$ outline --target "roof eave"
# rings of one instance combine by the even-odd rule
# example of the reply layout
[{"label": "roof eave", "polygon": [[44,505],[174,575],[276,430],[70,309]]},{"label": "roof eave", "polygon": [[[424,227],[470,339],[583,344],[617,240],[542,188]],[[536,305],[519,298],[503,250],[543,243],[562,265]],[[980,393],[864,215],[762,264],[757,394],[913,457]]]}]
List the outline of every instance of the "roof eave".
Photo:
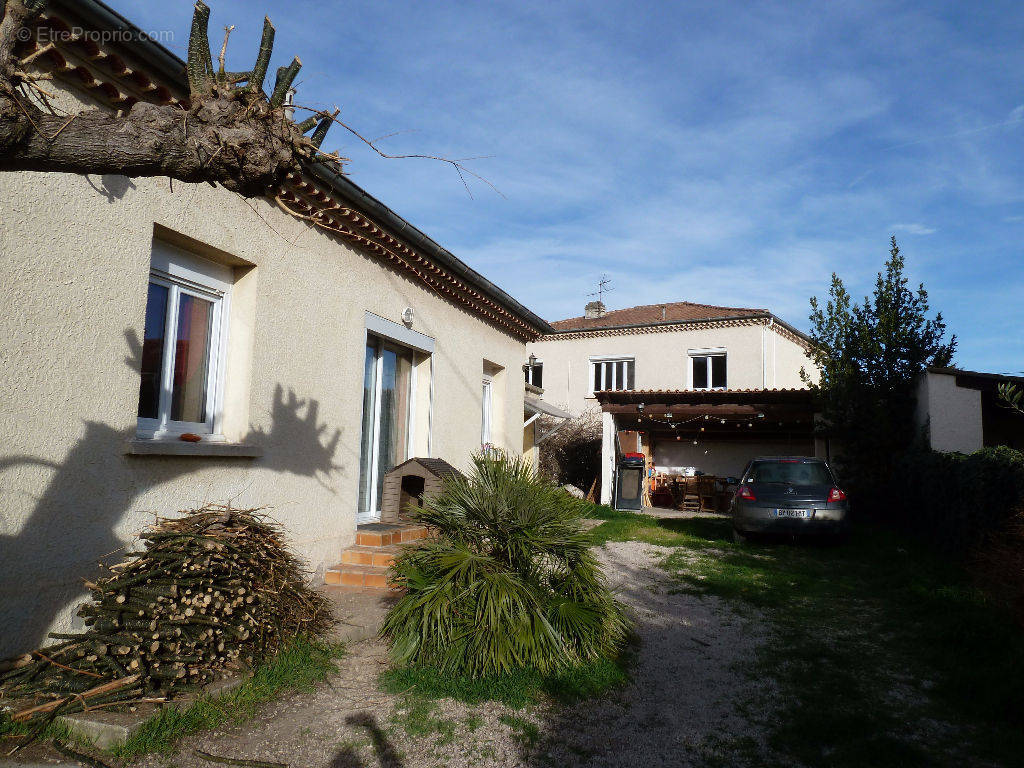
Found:
[{"label": "roof eave", "polygon": [[[539,334],[553,333],[554,329],[545,321],[496,285],[471,268],[420,230],[347,178],[319,162],[304,163],[305,170],[329,186],[331,191],[344,198],[367,216],[376,217],[381,225],[476,288],[528,324]],[[81,20],[85,25],[103,30],[132,32],[118,37],[119,45],[146,66],[167,85],[188,95],[185,62],[157,41],[147,36],[133,23],[100,0],[51,0],[51,7]]]},{"label": "roof eave", "polygon": [[548,323],[523,305],[502,289],[471,268],[423,232],[345,176],[321,162],[308,162],[303,165],[311,174],[330,186],[333,191],[387,228],[396,236],[405,240],[468,282],[486,293],[507,309],[518,315],[541,334],[553,333],[554,329]]},{"label": "roof eave", "polygon": [[770,312],[765,313],[758,313],[710,318],[681,319],[642,323],[596,326],[566,329],[553,328],[553,335],[563,335],[573,333],[582,333],[595,331],[616,330],[628,330],[640,328],[671,326],[675,325],[696,324],[743,320],[766,319],[773,316]]},{"label": "roof eave", "polygon": [[630,324],[610,325],[561,329],[554,327],[551,335],[565,335],[575,333],[583,333],[600,331],[629,330],[644,328],[655,328],[679,325],[694,324],[701,324],[730,321],[770,320],[779,325],[800,338],[808,344],[813,343],[807,334],[799,330],[770,311],[740,315],[706,318],[682,319]]}]

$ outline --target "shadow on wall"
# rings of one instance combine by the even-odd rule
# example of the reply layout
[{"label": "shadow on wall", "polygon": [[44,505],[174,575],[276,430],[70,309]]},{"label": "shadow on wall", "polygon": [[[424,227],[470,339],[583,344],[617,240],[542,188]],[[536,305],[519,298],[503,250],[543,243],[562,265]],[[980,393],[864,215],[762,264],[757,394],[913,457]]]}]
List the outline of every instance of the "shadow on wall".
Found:
[{"label": "shadow on wall", "polygon": [[[133,457],[124,455],[125,442],[134,436],[134,429],[117,430],[104,423],[88,421],[83,433],[60,464],[27,455],[0,456],[0,473],[25,467],[46,467],[54,474],[17,535],[0,535],[0,658],[41,645],[52,622],[65,611],[73,611],[73,602],[83,593],[82,580],[97,575],[100,562],[121,560],[123,543],[114,530],[142,495],[153,488],[207,466],[190,457]],[[259,469],[315,478],[324,485],[324,478],[342,468],[333,461],[342,433],[336,429],[330,437],[327,425],[318,423],[319,402],[300,398],[277,385],[268,429],[252,429],[243,440],[266,447],[266,454],[260,460],[216,458],[217,467],[237,468],[239,473]],[[136,376],[140,369],[141,345],[133,332],[125,331],[131,354],[124,360]]]},{"label": "shadow on wall", "polygon": [[108,203],[112,204],[123,198],[127,193],[129,189],[137,189],[136,185],[129,177],[113,174],[104,174],[99,177],[99,184],[95,183],[87,174],[85,177],[86,182],[97,192],[107,199]]}]

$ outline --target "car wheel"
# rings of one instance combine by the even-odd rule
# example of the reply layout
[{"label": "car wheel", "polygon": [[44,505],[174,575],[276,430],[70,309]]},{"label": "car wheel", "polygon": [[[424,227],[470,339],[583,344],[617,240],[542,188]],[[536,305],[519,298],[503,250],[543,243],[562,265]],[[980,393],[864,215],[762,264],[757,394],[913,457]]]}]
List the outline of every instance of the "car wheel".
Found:
[{"label": "car wheel", "polygon": [[735,543],[739,544],[743,544],[749,542],[749,536],[743,533],[737,529],[733,527],[733,539]]}]

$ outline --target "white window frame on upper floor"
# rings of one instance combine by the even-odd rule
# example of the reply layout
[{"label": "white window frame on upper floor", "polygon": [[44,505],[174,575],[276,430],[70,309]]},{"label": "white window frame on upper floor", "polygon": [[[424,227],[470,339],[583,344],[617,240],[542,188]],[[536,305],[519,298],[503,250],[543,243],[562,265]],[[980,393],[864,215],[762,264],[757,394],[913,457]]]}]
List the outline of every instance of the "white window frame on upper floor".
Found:
[{"label": "white window frame on upper floor", "polygon": [[[633,367],[633,384],[635,389],[635,379],[636,371],[635,356],[631,354],[623,354],[619,355],[601,355],[589,357],[588,374],[588,397],[594,397],[595,366],[601,365],[602,390],[615,389],[626,391],[627,387],[617,387],[618,383],[614,364],[620,362],[630,363]],[[626,376],[628,382],[629,375],[627,371]],[[604,364],[612,364],[607,366]]]},{"label": "white window frame on upper floor", "polygon": [[536,368],[540,368],[542,383],[543,381],[543,360],[539,358],[536,358],[532,365],[528,362],[525,366],[525,380],[528,384],[542,388],[542,384],[539,385],[534,383],[534,374]]},{"label": "white window frame on upper floor", "polygon": [[[202,258],[180,248],[155,239],[153,246],[149,283],[169,288],[165,318],[160,393],[156,419],[137,416],[137,437],[144,439],[172,439],[186,433],[199,434],[204,441],[223,442],[223,400],[231,290],[234,276],[231,268]],[[204,400],[205,422],[175,421],[170,419],[179,304],[182,295],[195,296],[212,304],[207,354]]]},{"label": "white window frame on upper floor", "polygon": [[[687,388],[693,390],[721,390],[728,389],[728,352],[726,347],[691,348],[687,352]],[[713,386],[711,358],[721,357],[726,359],[726,383],[721,386]],[[696,388],[695,383],[694,369],[699,359],[706,367],[708,385],[706,387]]]}]

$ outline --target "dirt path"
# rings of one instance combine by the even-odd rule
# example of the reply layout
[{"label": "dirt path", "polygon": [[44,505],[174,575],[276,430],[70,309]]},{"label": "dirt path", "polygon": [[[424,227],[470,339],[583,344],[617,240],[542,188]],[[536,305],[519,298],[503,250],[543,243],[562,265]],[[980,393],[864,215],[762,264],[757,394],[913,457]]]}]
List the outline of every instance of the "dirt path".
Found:
[{"label": "dirt path", "polygon": [[221,756],[283,762],[294,768],[321,768],[461,766],[676,766],[741,763],[741,754],[730,756],[733,744],[760,743],[762,735],[741,712],[743,707],[764,696],[738,667],[766,639],[760,623],[748,613],[740,615],[719,599],[674,593],[672,579],[656,565],[670,550],[636,542],[611,542],[599,552],[610,579],[635,615],[640,644],[632,684],[607,697],[566,708],[552,705],[516,711],[500,704],[469,705],[449,700],[426,704],[380,692],[375,681],[385,662],[385,648],[374,638],[353,642],[336,675],[314,693],[290,697],[266,707],[254,721],[186,739],[177,755],[145,758],[136,764],[153,768],[215,767],[193,754],[196,748]]}]

